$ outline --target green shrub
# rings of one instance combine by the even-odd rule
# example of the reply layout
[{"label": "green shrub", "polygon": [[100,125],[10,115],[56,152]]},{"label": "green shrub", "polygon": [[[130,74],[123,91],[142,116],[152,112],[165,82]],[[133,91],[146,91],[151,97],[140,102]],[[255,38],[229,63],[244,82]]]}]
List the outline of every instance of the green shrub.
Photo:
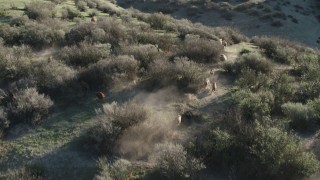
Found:
[{"label": "green shrub", "polygon": [[320,118],[320,101],[318,97],[317,99],[311,100],[308,101],[307,104],[289,102],[282,105],[281,108],[285,116],[291,120],[290,123],[291,126],[296,129],[303,130],[314,129],[314,128],[319,126]]},{"label": "green shrub", "polygon": [[95,17],[99,16],[100,12],[99,14],[99,11],[93,10],[95,11],[91,11],[89,14],[89,17],[94,17],[95,15]]},{"label": "green shrub", "polygon": [[56,4],[60,4],[67,1],[68,0],[49,0],[52,2]]},{"label": "green shrub", "polygon": [[105,115],[106,121],[111,121],[115,126],[120,127],[122,131],[132,126],[142,122],[146,120],[148,116],[148,112],[147,111],[144,107],[134,103],[127,103],[120,105],[119,106],[116,102],[111,104],[106,104],[103,106],[103,110]]},{"label": "green shrub", "polygon": [[236,83],[241,89],[245,88],[249,89],[254,92],[256,92],[261,89],[267,89],[270,85],[270,79],[267,75],[260,72],[258,73],[255,72],[257,71],[247,68],[243,69],[242,69],[238,79],[237,78]]},{"label": "green shrub", "polygon": [[28,24],[26,23],[30,21],[29,20],[28,16],[18,16],[20,17],[16,17],[10,20],[10,26],[22,26]]},{"label": "green shrub", "polygon": [[294,86],[294,78],[290,76],[287,74],[281,74],[273,78],[273,80],[271,88],[272,88],[275,100],[274,99],[274,104],[273,108],[275,112],[279,112],[280,108],[281,110],[281,105],[292,100],[293,100],[294,96],[295,89]]},{"label": "green shrub", "polygon": [[205,167],[198,159],[188,156],[187,152],[184,149],[180,144],[164,143],[162,144],[157,144],[155,148],[154,154],[152,158],[154,158],[156,163],[156,168],[160,173],[160,174],[166,178],[171,179],[193,179],[196,173],[202,169],[206,168]]},{"label": "green shrub", "polygon": [[26,88],[28,89],[21,90],[15,93],[14,93],[12,101],[8,104],[7,105],[7,109],[6,109],[8,116],[8,118],[12,124],[20,123],[21,122],[25,122],[30,123],[36,125],[42,123],[48,115],[49,114],[49,110],[53,105],[54,104],[49,97],[46,96],[42,94],[39,94],[36,88]]},{"label": "green shrub", "polygon": [[240,32],[241,31],[237,29],[232,27],[215,27],[217,28],[213,28],[213,32],[216,36],[225,40],[230,44],[244,42],[248,42],[249,40],[249,38]]},{"label": "green shrub", "polygon": [[146,22],[148,22],[151,26],[152,28],[157,29],[164,29],[169,19],[168,16],[165,15],[161,13],[156,13],[149,15],[147,19],[146,18]]},{"label": "green shrub", "polygon": [[76,18],[81,18],[82,16],[80,11],[76,9],[73,9],[69,7],[64,9],[63,9],[61,13],[62,13],[62,19],[67,19],[74,20]]},{"label": "green shrub", "polygon": [[301,85],[302,91],[304,96],[305,96],[304,100],[308,99],[306,98],[311,98],[311,99],[319,97],[320,93],[320,73],[319,68],[320,66],[318,62],[316,61],[317,62],[312,62],[308,63],[305,68],[300,72],[302,72]]},{"label": "green shrub", "polygon": [[291,120],[290,124],[293,128],[298,129],[304,130],[310,127],[312,127],[313,124],[312,119],[310,116],[310,108],[306,105],[304,105],[300,103],[294,103],[290,102],[282,105],[281,108],[285,116],[289,118]]},{"label": "green shrub", "polygon": [[239,54],[241,55],[245,54],[249,54],[251,51],[247,49],[245,49],[245,48],[241,50]]},{"label": "green shrub", "polygon": [[264,126],[258,123],[248,124],[245,119],[241,119],[239,115],[232,113],[223,119],[205,132],[201,133],[195,142],[193,151],[197,158],[199,156],[205,160],[207,165],[215,169],[241,179],[291,179],[308,177],[318,172],[320,165],[313,154],[304,151],[301,143],[295,136],[277,128],[268,126]]},{"label": "green shrub", "polygon": [[151,64],[148,73],[148,78],[149,76],[148,83],[152,89],[157,88],[165,87],[173,85],[177,86],[181,91],[188,92],[196,92],[202,88],[205,81],[204,73],[202,67],[196,63],[192,61],[190,61],[186,58],[176,58],[176,60],[172,63],[166,60],[160,59]]},{"label": "green shrub", "polygon": [[310,113],[310,118],[311,118],[318,123],[320,123],[320,98],[318,98],[307,102],[307,106],[309,107],[310,111],[311,115]]},{"label": "green shrub", "polygon": [[124,55],[126,56],[111,57],[108,59],[102,60],[90,66],[88,69],[81,73],[80,78],[82,80],[87,83],[92,87],[106,86],[110,89],[116,85],[120,86],[136,79],[138,71],[139,65],[138,61],[133,58],[133,57],[128,56]]},{"label": "green shrub", "polygon": [[37,83],[39,88],[57,88],[61,87],[65,88],[66,84],[71,81],[75,79],[77,74],[76,70],[73,69],[69,67],[63,63],[53,59],[49,62],[46,60],[39,62],[36,66],[33,76]]},{"label": "green shrub", "polygon": [[36,23],[38,22],[29,21],[23,25],[17,26],[19,27],[14,27],[2,26],[0,29],[0,35],[3,37],[6,44],[15,45],[27,44],[33,47],[41,49],[49,46],[61,43],[64,41],[64,36],[65,34],[63,30],[57,27],[54,27],[55,23],[52,21],[46,20],[50,22],[51,23],[46,24]]},{"label": "green shrub", "polygon": [[149,44],[144,44],[146,45],[136,45],[123,47],[123,52],[126,54],[135,56],[133,57],[139,61],[140,61],[140,66],[146,69],[148,68],[149,64],[153,62],[156,58],[160,56],[160,53],[157,46]]},{"label": "green shrub", "polygon": [[[4,107],[0,106],[0,137],[2,137],[4,135],[5,131],[9,126],[10,122],[7,118],[7,113],[5,111]],[[0,154],[2,154],[1,151],[2,153],[2,147],[1,147],[0,148]],[[0,103],[1,101],[1,96],[0,98]],[[0,147],[1,145],[0,143]],[[0,156],[1,158],[1,155]]]},{"label": "green shrub", "polygon": [[120,21],[115,18],[102,18],[98,20],[97,26],[105,31],[107,36],[106,37],[107,40],[106,41],[114,46],[118,46],[120,42],[126,39],[127,37],[126,28]]},{"label": "green shrub", "polygon": [[108,39],[107,34],[103,29],[99,28],[94,28],[96,29],[92,30],[91,34],[91,38],[92,42],[102,43],[107,42],[108,42]]},{"label": "green shrub", "polygon": [[97,5],[98,4],[92,1],[87,1],[87,4],[89,8],[91,8],[96,9]]},{"label": "green shrub", "polygon": [[18,169],[14,169],[12,170],[10,169],[6,175],[6,179],[11,180],[23,179],[34,180],[44,180],[45,178],[45,170],[43,166],[43,165],[35,163],[29,163]]},{"label": "green shrub", "polygon": [[71,29],[70,31],[65,34],[65,38],[68,43],[71,44],[77,44],[85,40],[86,38],[91,36],[91,32],[93,31],[95,26],[90,23],[81,23]]},{"label": "green shrub", "polygon": [[260,37],[262,38],[257,38],[253,39],[253,42],[257,44],[258,46],[264,50],[264,54],[269,58],[277,62],[285,64],[292,64],[297,59],[295,59],[298,54],[302,52],[300,45],[294,42],[278,38],[270,37]]},{"label": "green shrub", "polygon": [[99,123],[93,127],[89,128],[85,134],[83,140],[84,144],[84,148],[90,152],[91,152],[98,155],[108,155],[114,153],[114,147],[121,133],[121,132],[120,128],[113,125],[112,122],[108,121],[109,120],[100,119]]},{"label": "green shrub", "polygon": [[102,59],[103,59],[109,56],[110,52],[110,44],[101,44],[93,45],[89,43],[83,42],[78,45],[74,45],[69,47],[65,47],[61,50],[59,54],[59,58],[64,61],[68,64],[76,66],[87,66],[95,63]]},{"label": "green shrub", "polygon": [[223,48],[217,41],[210,41],[205,39],[199,38],[201,39],[194,38],[190,38],[192,39],[188,39],[183,43],[181,49],[180,47],[180,52],[178,52],[178,56],[183,56],[188,57],[188,58],[197,62],[204,63],[215,63],[219,61],[219,56],[221,55]]},{"label": "green shrub", "polygon": [[296,58],[295,71],[297,71],[299,75],[303,75],[314,68],[315,68],[319,65],[318,62],[320,59],[320,54],[315,52],[302,52],[298,54]]},{"label": "green shrub", "polygon": [[12,27],[8,24],[0,24],[0,30],[1,44],[13,44],[14,42],[14,38],[18,33],[18,29],[14,27]]},{"label": "green shrub", "polygon": [[253,93],[248,90],[243,89],[245,90],[240,90],[233,94],[233,99],[236,105],[240,108],[244,118],[248,120],[259,120],[262,122],[270,116],[271,108],[273,106],[274,102],[274,98],[273,94],[269,91],[260,91],[257,93]]},{"label": "green shrub", "polygon": [[4,46],[0,44],[0,78],[2,79],[9,80],[16,79],[30,75],[31,71],[31,65],[32,51],[30,47],[26,46],[21,46],[19,47],[15,46],[11,48],[9,47]]},{"label": "green shrub", "polygon": [[85,147],[90,151],[92,151],[100,155],[109,155],[114,153],[114,147],[120,135],[127,129],[132,126],[136,125],[145,121],[148,117],[148,111],[144,107],[137,104],[131,102],[118,105],[116,102],[109,104],[103,104],[103,114],[99,116],[100,120],[96,125],[89,129],[85,135],[84,140]]},{"label": "green shrub", "polygon": [[261,73],[266,74],[270,74],[272,70],[272,64],[268,60],[257,53],[252,53],[248,54],[244,54],[244,55],[239,57],[236,62],[232,64],[226,63],[223,68],[229,73],[231,73],[235,75],[239,75],[243,69],[250,69],[255,71],[257,73],[255,74]]},{"label": "green shrub", "polygon": [[49,18],[51,18],[55,17],[56,13],[55,8],[55,4],[50,2],[34,1],[33,2],[26,4],[25,10],[26,15],[31,19],[42,20]]},{"label": "green shrub", "polygon": [[88,23],[80,23],[76,26],[66,33],[66,41],[70,44],[78,44],[83,41],[86,40],[90,41],[90,40],[94,42],[109,43],[113,46],[119,46],[120,41],[124,40],[127,38],[126,29],[119,21],[114,18],[100,18],[96,24]]},{"label": "green shrub", "polygon": [[161,35],[149,32],[150,33],[142,33],[135,35],[136,37],[136,42],[140,44],[150,44],[157,45],[161,50],[168,51],[173,51],[175,42],[174,38],[172,36],[164,34],[165,35]]},{"label": "green shrub", "polygon": [[113,179],[117,179],[121,180],[123,179],[127,179],[131,172],[132,172],[131,163],[128,161],[123,159],[119,159],[112,163],[107,162],[107,160],[105,159],[100,159],[98,163],[98,166],[100,170],[99,174],[94,177],[94,180],[100,180]]},{"label": "green shrub", "polygon": [[109,5],[109,4],[102,1],[95,1],[97,4],[97,9],[103,12],[104,13],[106,13],[110,15],[111,16],[115,15],[119,16],[120,14],[120,12],[116,9]]},{"label": "green shrub", "polygon": [[78,9],[83,12],[85,12],[87,9],[87,3],[84,1],[80,0],[78,1],[77,1],[75,5],[76,5],[77,9]]}]

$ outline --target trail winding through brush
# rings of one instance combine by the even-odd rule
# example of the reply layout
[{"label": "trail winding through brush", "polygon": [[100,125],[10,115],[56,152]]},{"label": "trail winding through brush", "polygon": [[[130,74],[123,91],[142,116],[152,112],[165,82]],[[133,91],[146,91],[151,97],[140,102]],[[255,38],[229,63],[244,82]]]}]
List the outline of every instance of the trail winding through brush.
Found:
[{"label": "trail winding through brush", "polygon": [[[217,86],[217,90],[212,93],[213,94],[208,93],[204,93],[198,97],[195,101],[190,103],[191,106],[194,106],[199,107],[202,112],[206,114],[210,117],[212,111],[220,110],[227,107],[223,107],[223,102],[228,98],[227,93],[231,91],[234,86],[233,78],[225,74],[224,71],[220,68],[216,68],[220,66],[218,65],[219,66],[213,67],[214,73],[214,79],[216,80]],[[223,54],[227,55],[227,61],[225,62],[235,62],[238,57],[239,57],[241,50],[246,49],[252,52],[254,52],[258,51],[257,47],[255,46],[250,43],[241,43],[237,44],[231,45],[225,48]],[[208,70],[208,75],[211,74],[209,73],[211,69]]]}]

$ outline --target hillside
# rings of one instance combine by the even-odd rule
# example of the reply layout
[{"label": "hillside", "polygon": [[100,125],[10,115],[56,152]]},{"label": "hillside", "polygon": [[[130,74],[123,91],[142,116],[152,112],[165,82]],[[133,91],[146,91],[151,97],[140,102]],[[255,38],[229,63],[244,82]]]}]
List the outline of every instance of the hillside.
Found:
[{"label": "hillside", "polygon": [[64,0],[12,1],[2,0],[0,7],[0,179],[124,179],[301,179],[318,178],[320,169],[319,135],[320,123],[320,53],[316,39],[319,31],[319,6],[313,1],[280,2],[276,1],[159,1]]},{"label": "hillside", "polygon": [[310,0],[302,1],[298,0],[290,1],[275,0],[269,1],[263,0],[235,1],[203,1],[199,0],[195,1],[164,1],[160,0],[156,1],[145,1],[140,0],[136,1],[120,0],[116,2],[121,6],[126,8],[131,7],[138,9],[144,12],[154,13],[155,12],[162,12],[179,19],[188,19],[195,23],[201,23],[208,26],[230,26],[235,27],[248,36],[259,36],[268,35],[291,39],[313,47],[320,48],[320,13],[318,1],[314,0]]}]

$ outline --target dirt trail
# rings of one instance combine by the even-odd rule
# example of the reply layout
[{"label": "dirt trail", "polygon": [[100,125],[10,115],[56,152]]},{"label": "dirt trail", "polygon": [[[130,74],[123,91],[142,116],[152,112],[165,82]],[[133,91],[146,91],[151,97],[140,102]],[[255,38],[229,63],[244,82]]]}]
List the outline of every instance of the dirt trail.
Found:
[{"label": "dirt trail", "polygon": [[240,54],[241,50],[246,49],[252,52],[258,51],[258,47],[253,45],[254,44],[243,42],[242,43],[236,44],[229,46],[226,47],[224,51],[225,51],[225,55],[228,57],[228,61],[234,62],[239,55],[239,52]]},{"label": "dirt trail", "polygon": [[[216,81],[217,86],[217,90],[211,93],[211,94],[207,91],[202,92],[198,95],[196,100],[195,101],[190,103],[192,105],[190,106],[195,106],[200,107],[200,110],[210,116],[211,115],[207,113],[211,113],[213,111],[218,110],[224,108],[222,105],[224,101],[228,98],[227,93],[230,92],[234,85],[233,79],[229,76],[224,73],[222,69],[216,68],[212,68],[214,69],[214,73],[213,77]],[[227,62],[235,62],[239,55],[241,51],[241,50],[246,49],[252,52],[254,52],[258,51],[257,47],[253,45],[250,43],[238,43],[240,44],[235,44],[227,47],[225,48],[224,53],[227,57]],[[209,71],[208,69],[208,75],[209,73],[210,69]]]}]

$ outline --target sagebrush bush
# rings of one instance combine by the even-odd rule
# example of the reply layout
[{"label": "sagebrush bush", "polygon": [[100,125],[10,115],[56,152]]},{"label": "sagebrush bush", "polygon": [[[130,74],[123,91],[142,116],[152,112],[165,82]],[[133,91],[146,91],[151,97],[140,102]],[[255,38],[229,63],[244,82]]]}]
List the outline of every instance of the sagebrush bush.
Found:
[{"label": "sagebrush bush", "polygon": [[303,52],[307,52],[311,51],[309,49],[302,46],[298,43],[283,39],[274,37],[257,37],[252,40],[252,41],[264,50],[264,54],[269,58],[274,60],[277,62],[287,64],[291,64],[297,61],[298,61],[297,56]]},{"label": "sagebrush bush", "polygon": [[54,21],[46,20],[51,23],[39,23],[33,21],[29,21],[22,25],[16,27],[12,27],[4,25],[0,27],[0,34],[3,38],[5,43],[11,45],[17,45],[26,44],[31,46],[37,48],[41,49],[46,47],[64,42],[64,38],[65,32],[60,28],[52,26],[57,24],[56,23],[52,23]]},{"label": "sagebrush bush", "polygon": [[92,151],[100,155],[109,155],[115,153],[114,148],[119,137],[124,131],[130,127],[138,124],[144,121],[148,118],[148,111],[142,106],[132,102],[122,104],[118,104],[114,102],[110,104],[103,104],[103,114],[99,116],[99,122],[94,126],[89,129],[85,135],[84,139],[84,143],[87,150]]},{"label": "sagebrush bush", "polygon": [[59,58],[68,64],[75,66],[87,66],[95,63],[102,59],[103,59],[109,56],[111,50],[110,49],[110,44],[96,44],[94,45],[89,43],[83,42],[78,45],[74,45],[69,47],[64,47],[59,53]]},{"label": "sagebrush bush", "polygon": [[30,74],[32,70],[31,65],[32,51],[30,47],[26,46],[15,46],[11,48],[0,44],[0,75],[1,79],[10,80],[14,79],[18,79],[18,78],[30,75]]},{"label": "sagebrush bush", "polygon": [[257,71],[247,68],[241,70],[241,73],[236,81],[236,84],[241,88],[247,88],[254,92],[264,88],[265,89],[269,87],[271,82],[270,83],[270,79],[267,75],[260,72],[258,73],[255,72]]},{"label": "sagebrush bush", "polygon": [[272,70],[272,63],[258,53],[251,53],[249,54],[245,54],[241,56],[237,59],[235,63],[231,64],[226,63],[224,66],[224,68],[226,71],[235,75],[239,75],[243,69],[251,69],[255,71],[257,75],[259,73],[270,74]]},{"label": "sagebrush bush", "polygon": [[319,63],[318,62],[314,62],[307,65],[305,70],[303,71],[301,84],[302,92],[305,97],[304,100],[305,100],[308,98],[312,99],[315,98],[319,97],[320,93],[320,72],[318,68],[320,67]]},{"label": "sagebrush bush", "polygon": [[279,112],[280,108],[281,110],[281,105],[294,99],[294,95],[295,91],[294,86],[294,78],[290,76],[287,74],[281,74],[273,78],[272,86],[271,86],[273,93],[275,100],[274,98],[274,103],[273,108],[275,112]]},{"label": "sagebrush bush", "polygon": [[245,90],[240,90],[235,93],[232,98],[235,103],[241,110],[243,117],[249,121],[258,120],[262,122],[270,116],[271,108],[273,106],[274,102],[274,97],[271,91],[260,91],[256,93],[252,93],[251,91],[244,89]]},{"label": "sagebrush bush", "polygon": [[154,34],[156,33],[147,32],[149,33],[140,33],[135,35],[136,41],[136,42],[140,44],[150,44],[157,45],[161,50],[168,51],[173,51],[174,46],[176,43],[174,37],[173,37],[169,35],[163,34],[165,35]]},{"label": "sagebrush bush", "polygon": [[[4,107],[0,106],[0,138],[4,135],[5,131],[9,126],[10,122],[7,117],[7,113],[5,111]],[[1,96],[0,98],[0,103],[1,101]],[[1,155],[1,151],[0,149],[0,153]],[[0,145],[1,146],[1,143]],[[1,150],[1,147],[0,148]]]},{"label": "sagebrush bush", "polygon": [[36,67],[34,71],[34,75],[33,76],[37,83],[38,87],[43,88],[49,88],[49,89],[62,87],[63,88],[71,81],[75,79],[77,75],[77,71],[61,62],[58,61],[53,59],[49,62],[46,60],[40,62],[36,64]]},{"label": "sagebrush bush", "polygon": [[0,24],[0,30],[1,44],[13,44],[14,42],[14,38],[18,33],[18,29],[14,27],[12,27],[8,24]]},{"label": "sagebrush bush", "polygon": [[25,14],[31,19],[42,20],[49,18],[51,18],[55,17],[56,13],[55,8],[55,4],[50,2],[37,1],[33,1],[30,3],[26,4],[25,10]]},{"label": "sagebrush bush", "polygon": [[87,9],[87,3],[84,1],[80,0],[75,3],[75,4],[77,8],[78,9],[83,12],[85,12]]},{"label": "sagebrush bush", "polygon": [[82,16],[80,11],[76,9],[73,9],[69,7],[64,9],[63,9],[61,13],[62,20],[63,19],[67,19],[74,20],[76,18],[81,18]]},{"label": "sagebrush bush", "polygon": [[188,58],[197,62],[206,63],[215,63],[219,61],[219,56],[221,55],[223,48],[219,42],[215,41],[210,41],[206,39],[198,38],[200,39],[195,38],[191,38],[182,43],[182,47],[180,48],[180,52],[178,52],[178,55],[188,57]]},{"label": "sagebrush bush", "polygon": [[107,160],[103,158],[98,160],[98,166],[100,170],[99,174],[94,177],[94,180],[118,179],[120,180],[125,179],[129,177],[131,172],[132,172],[131,163],[128,161],[123,159],[119,159],[112,163],[107,161]]},{"label": "sagebrush bush", "polygon": [[317,98],[313,100],[309,100],[307,103],[308,108],[309,106],[310,111],[311,115],[310,113],[310,118],[311,118],[318,123],[320,123],[320,98]]},{"label": "sagebrush bush", "polygon": [[27,24],[27,23],[29,20],[28,16],[17,16],[19,17],[12,18],[10,21],[10,26],[22,26],[26,24]]},{"label": "sagebrush bush", "polygon": [[139,62],[132,56],[123,55],[115,57],[110,57],[107,59],[101,60],[94,64],[90,66],[80,74],[80,79],[89,84],[90,86],[95,87],[105,86],[110,89],[116,85],[124,85],[129,82],[134,80],[137,76],[139,67]]},{"label": "sagebrush bush", "polygon": [[105,104],[103,107],[103,111],[105,115],[105,117],[107,121],[111,121],[114,125],[121,128],[121,130],[125,130],[131,126],[135,125],[144,121],[148,118],[148,112],[143,106],[130,102],[119,105],[115,102],[111,104]]},{"label": "sagebrush bush", "polygon": [[205,80],[204,73],[201,66],[195,62],[188,60],[188,58],[176,58],[176,60],[172,63],[164,59],[159,59],[150,65],[148,73],[148,79],[147,81],[151,89],[160,88],[169,86],[174,85],[178,87],[181,91],[188,92],[196,92],[202,88],[204,84]]},{"label": "sagebrush bush", "polygon": [[74,27],[70,29],[70,31],[65,34],[65,38],[68,43],[71,44],[77,44],[83,41],[87,38],[91,36],[91,32],[94,30],[95,26],[90,23],[80,23]]},{"label": "sagebrush bush", "polygon": [[275,127],[265,126],[258,123],[247,123],[246,119],[241,119],[239,115],[233,113],[225,117],[222,121],[206,131],[201,133],[195,142],[193,151],[197,156],[203,157],[207,165],[218,170],[241,179],[301,179],[312,175],[319,171],[320,164],[313,154],[304,151],[301,142],[293,135]]},{"label": "sagebrush bush", "polygon": [[42,180],[46,179],[45,176],[45,170],[43,166],[43,165],[35,163],[29,163],[20,168],[14,169],[9,169],[8,173],[6,175],[6,179],[11,180],[23,179],[34,180]]},{"label": "sagebrush bush", "polygon": [[146,69],[149,65],[151,63],[158,57],[159,57],[161,53],[159,51],[157,46],[149,44],[146,44],[142,45],[135,45],[123,47],[122,48],[125,54],[132,55],[139,61],[140,61],[140,66]]},{"label": "sagebrush bush", "polygon": [[286,117],[287,117],[291,120],[290,124],[293,128],[297,129],[304,130],[308,128],[313,125],[314,125],[310,116],[310,110],[308,106],[301,103],[295,103],[290,102],[283,104],[281,107],[282,111]]},{"label": "sagebrush bush", "polygon": [[99,21],[95,24],[89,23],[80,23],[76,26],[66,33],[66,41],[70,44],[77,44],[85,40],[96,42],[106,43],[110,43],[113,46],[118,46],[120,42],[126,39],[127,38],[126,27],[121,24],[117,19],[109,17],[110,18],[102,18],[97,20]]},{"label": "sagebrush bush", "polygon": [[155,160],[156,164],[156,168],[160,173],[160,174],[166,178],[171,179],[193,179],[195,174],[199,171],[205,168],[205,167],[201,162],[201,161],[195,158],[189,156],[185,150],[184,149],[182,145],[178,144],[166,143],[162,143],[164,144],[157,144],[155,148],[153,156],[151,158]]},{"label": "sagebrush bush", "polygon": [[53,105],[54,104],[52,100],[48,97],[43,94],[39,94],[36,88],[26,88],[28,89],[19,90],[18,92],[14,93],[12,101],[8,104],[7,105],[6,109],[8,116],[8,118],[12,124],[20,123],[23,122],[30,123],[34,125],[36,125],[42,123],[48,115],[49,114],[49,110]]},{"label": "sagebrush bush", "polygon": [[283,113],[284,113],[285,117],[289,118],[290,122],[290,125],[295,129],[302,130],[306,130],[313,129],[319,126],[320,120],[320,99],[318,98],[313,100],[309,100],[306,104],[289,102],[288,103],[284,103],[281,107]]},{"label": "sagebrush bush", "polygon": [[60,4],[67,1],[68,0],[49,0],[52,2],[56,4]]},{"label": "sagebrush bush", "polygon": [[149,23],[150,24],[152,28],[157,29],[164,29],[169,19],[169,17],[161,13],[155,13],[150,15],[149,15],[145,21]]},{"label": "sagebrush bush", "polygon": [[95,1],[87,0],[87,4],[89,8],[91,8],[95,9],[97,7],[97,3],[93,2]]},{"label": "sagebrush bush", "polygon": [[127,29],[120,21],[113,17],[111,18],[102,18],[98,20],[97,26],[102,29],[106,32],[106,41],[114,46],[118,46],[120,42],[125,40],[127,37]]},{"label": "sagebrush bush", "polygon": [[115,15],[119,16],[120,14],[120,12],[116,9],[111,6],[107,3],[103,2],[105,1],[95,0],[95,2],[97,5],[97,7],[96,8],[104,13],[107,13],[112,16]]}]

